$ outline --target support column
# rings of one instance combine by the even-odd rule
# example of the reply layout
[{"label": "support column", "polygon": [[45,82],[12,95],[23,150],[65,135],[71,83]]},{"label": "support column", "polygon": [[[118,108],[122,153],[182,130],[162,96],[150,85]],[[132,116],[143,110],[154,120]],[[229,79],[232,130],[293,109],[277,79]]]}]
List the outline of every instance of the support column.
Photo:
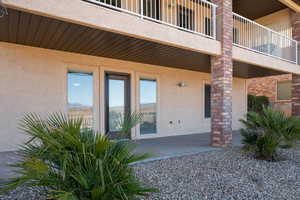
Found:
[{"label": "support column", "polygon": [[[293,74],[292,77],[292,115],[295,116],[300,116],[300,75]],[[298,12],[290,11],[292,12],[291,16],[292,20],[292,31],[293,39],[300,41],[300,13]],[[298,43],[298,54],[300,49]],[[299,53],[297,56],[298,56],[299,59]]]},{"label": "support column", "polygon": [[218,5],[217,12],[217,26],[218,30],[217,38],[221,43],[221,56],[212,56],[211,59],[211,126],[211,145],[218,147],[223,147],[231,145],[232,141],[232,76],[233,67],[232,56],[233,28],[232,4],[232,0],[213,0],[213,4],[214,3]]}]

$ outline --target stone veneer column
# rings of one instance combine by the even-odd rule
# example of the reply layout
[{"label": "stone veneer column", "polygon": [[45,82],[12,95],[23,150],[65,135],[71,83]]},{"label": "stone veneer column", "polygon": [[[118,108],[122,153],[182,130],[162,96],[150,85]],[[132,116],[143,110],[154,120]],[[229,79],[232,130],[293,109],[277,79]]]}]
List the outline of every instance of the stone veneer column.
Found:
[{"label": "stone veneer column", "polygon": [[[292,115],[295,116],[300,116],[300,75],[293,74],[292,77]],[[293,39],[300,41],[300,13],[298,12],[290,11],[292,12],[291,16],[292,20],[292,31]],[[300,49],[298,44],[298,54]],[[299,59],[299,56],[298,57]]]},{"label": "stone veneer column", "polygon": [[212,56],[211,59],[211,127],[211,146],[224,147],[232,144],[232,140],[232,76],[233,67],[232,56],[233,26],[232,5],[232,0],[213,0],[213,4],[214,3],[218,5],[217,12],[217,38],[221,43],[221,56]]}]

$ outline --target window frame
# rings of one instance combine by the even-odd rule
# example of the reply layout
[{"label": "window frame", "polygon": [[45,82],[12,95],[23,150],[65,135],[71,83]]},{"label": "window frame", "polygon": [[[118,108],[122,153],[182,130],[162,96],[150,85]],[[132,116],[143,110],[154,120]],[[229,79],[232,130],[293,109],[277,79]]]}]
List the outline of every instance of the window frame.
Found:
[{"label": "window frame", "polygon": [[[276,102],[290,102],[292,99],[292,93],[290,99],[282,100],[278,99],[278,84],[281,83],[286,82],[290,82],[292,85],[292,80],[283,80],[285,81],[276,80],[276,92],[275,90],[276,95],[275,93],[276,97],[275,95]],[[292,88],[291,89],[292,91]]]},{"label": "window frame", "polygon": [[91,105],[92,111],[92,123],[91,128],[93,129],[97,129],[99,128],[99,124],[98,122],[99,118],[96,116],[100,113],[97,113],[97,102],[96,104],[97,98],[98,93],[96,92],[98,88],[95,87],[96,83],[97,85],[97,78],[99,77],[94,76],[98,73],[96,71],[92,70],[85,70],[84,67],[80,67],[78,68],[68,68],[66,69],[65,78],[66,87],[65,91],[66,105],[66,112],[69,116],[69,109],[70,111],[69,104],[69,73],[70,73],[88,74],[92,76],[92,107]]},{"label": "window frame", "polygon": [[203,112],[203,119],[206,120],[210,120],[211,118],[211,114],[210,117],[206,117],[205,112],[205,96],[206,98],[205,91],[205,85],[210,85],[211,87],[211,82],[208,80],[203,80],[202,85],[202,96],[203,94],[202,98],[203,102],[202,104]]},{"label": "window frame", "polygon": [[139,112],[140,112],[140,80],[155,80],[156,82],[156,133],[141,134],[140,129],[140,123],[137,127],[136,125],[136,137],[141,139],[146,138],[154,138],[159,136],[160,134],[160,77],[158,74],[142,73],[137,72],[136,75],[136,111]]}]

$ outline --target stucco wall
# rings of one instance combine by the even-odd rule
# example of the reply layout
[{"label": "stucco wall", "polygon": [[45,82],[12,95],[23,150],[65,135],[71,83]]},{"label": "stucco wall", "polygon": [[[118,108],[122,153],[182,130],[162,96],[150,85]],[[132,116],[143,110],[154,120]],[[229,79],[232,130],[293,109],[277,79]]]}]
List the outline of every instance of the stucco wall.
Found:
[{"label": "stucco wall", "polygon": [[[158,81],[158,133],[155,135],[150,135],[145,137],[159,137],[183,134],[200,133],[208,132],[210,129],[210,119],[204,119],[203,86],[204,82],[210,82],[210,74],[170,68],[137,63],[104,58],[29,47],[18,45],[0,42],[0,129],[0,151],[14,150],[25,138],[17,128],[18,121],[25,112],[39,112],[43,113],[55,111],[66,111],[67,101],[67,83],[66,76],[69,69],[75,70],[93,72],[94,78],[94,118],[96,122],[96,128],[103,131],[104,119],[104,72],[109,71],[126,72],[131,74],[132,83],[131,96],[131,105],[133,110],[137,109],[138,95],[137,82],[139,77],[155,77]],[[239,118],[243,117],[246,111],[246,79],[234,79],[233,84],[233,129],[240,129]],[[177,83],[185,80],[187,87],[178,87]],[[133,131],[133,136],[137,138],[141,138],[138,131]],[[168,121],[173,121],[172,126]]]}]

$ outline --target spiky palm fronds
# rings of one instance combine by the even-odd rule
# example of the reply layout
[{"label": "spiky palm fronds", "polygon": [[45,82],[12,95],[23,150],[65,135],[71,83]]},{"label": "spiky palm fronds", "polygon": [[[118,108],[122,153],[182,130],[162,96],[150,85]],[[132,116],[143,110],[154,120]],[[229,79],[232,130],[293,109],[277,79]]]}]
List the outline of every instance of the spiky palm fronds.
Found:
[{"label": "spiky palm fronds", "polygon": [[300,119],[296,117],[286,117],[283,113],[275,111],[270,107],[263,107],[262,113],[248,112],[246,120],[239,120],[246,126],[240,131],[243,137],[242,142],[246,145],[247,149],[253,149],[258,157],[270,160],[275,160],[276,152],[279,147],[287,147],[291,148],[300,138]]},{"label": "spiky palm fronds", "polygon": [[13,166],[20,168],[17,171],[21,176],[11,179],[2,190],[6,191],[24,184],[30,186],[42,186],[49,189],[51,198],[71,200],[77,199],[106,200],[126,200],[134,199],[138,196],[145,196],[149,192],[153,192],[154,190],[143,185],[137,181],[129,164],[147,158],[148,154],[139,154],[133,153],[134,146],[130,143],[118,142],[113,142],[90,129],[86,128],[81,128],[83,121],[81,117],[70,118],[64,114],[58,113],[53,113],[43,120],[38,114],[29,114],[25,116],[21,123],[21,127],[30,137],[29,141],[20,148],[19,153],[24,159]]},{"label": "spiky palm fronds", "polygon": [[121,137],[126,138],[131,138],[131,129],[138,125],[139,124],[143,121],[143,114],[138,112],[134,112],[130,113],[127,113],[123,116],[120,117],[118,123],[119,128],[120,126]]}]

